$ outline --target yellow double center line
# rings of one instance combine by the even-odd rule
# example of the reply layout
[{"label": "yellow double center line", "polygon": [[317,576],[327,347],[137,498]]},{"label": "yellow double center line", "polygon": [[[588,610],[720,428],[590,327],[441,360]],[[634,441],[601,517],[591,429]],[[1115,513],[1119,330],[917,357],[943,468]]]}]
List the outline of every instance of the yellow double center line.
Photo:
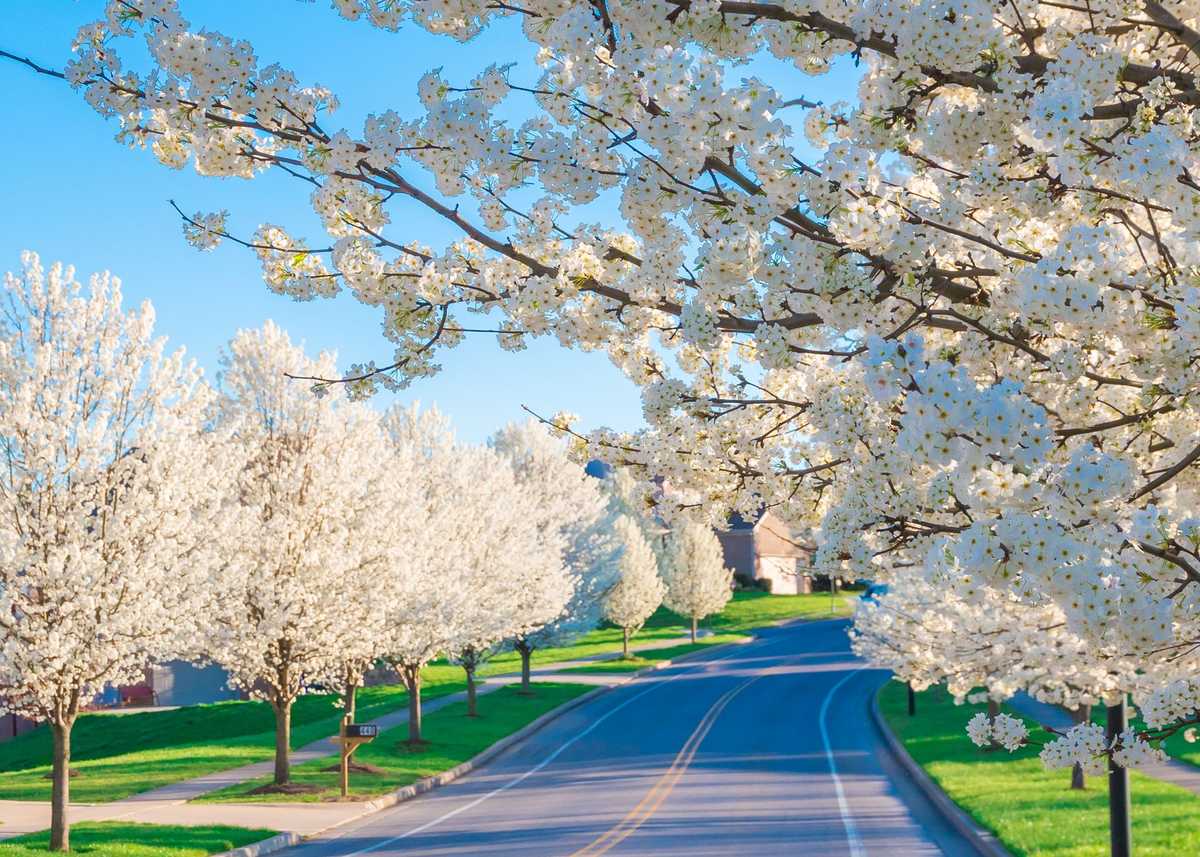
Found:
[{"label": "yellow double center line", "polygon": [[722,695],[709,709],[676,756],[671,765],[643,798],[624,818],[602,835],[586,846],[572,853],[570,857],[593,857],[604,854],[634,833],[657,811],[687,770],[704,739],[709,733],[725,708],[744,689],[763,676],[759,675],[747,680]]}]

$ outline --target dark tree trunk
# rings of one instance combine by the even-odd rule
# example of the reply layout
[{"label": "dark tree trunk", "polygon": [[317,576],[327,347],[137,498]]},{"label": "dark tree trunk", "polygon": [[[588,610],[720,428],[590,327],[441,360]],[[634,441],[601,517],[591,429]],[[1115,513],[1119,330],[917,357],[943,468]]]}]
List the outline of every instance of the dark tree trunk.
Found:
[{"label": "dark tree trunk", "polygon": [[908,716],[915,716],[916,710],[916,698],[914,690],[911,683],[906,683],[907,693],[907,710]]},{"label": "dark tree trunk", "polygon": [[[1076,790],[1082,790],[1086,789],[1086,777],[1081,763],[1075,763],[1072,769],[1071,784],[1071,789]],[[1090,721],[1091,715],[1091,705],[1081,705],[1072,711],[1072,715],[1074,720],[1078,725]]]},{"label": "dark tree trunk", "polygon": [[531,657],[533,649],[526,641],[519,641],[516,646],[521,658],[521,675],[520,692],[523,694],[531,694]]},{"label": "dark tree trunk", "polygon": [[[989,722],[993,723],[1000,712],[1000,704],[992,699],[988,699],[987,704],[987,717]],[[990,749],[999,749],[1000,745],[993,739],[990,743]]]},{"label": "dark tree trunk", "polygon": [[623,628],[623,658],[629,658],[629,628]]},{"label": "dark tree trunk", "polygon": [[467,692],[467,717],[478,717],[477,704],[477,695],[474,666],[464,666],[464,670],[466,674]]},{"label": "dark tree trunk", "polygon": [[286,785],[290,780],[290,753],[291,699],[285,702],[273,701],[272,706],[275,716],[275,738],[274,785]]},{"label": "dark tree trunk", "polygon": [[402,674],[409,696],[408,702],[409,708],[408,739],[411,744],[419,744],[422,740],[421,705],[421,684],[420,667],[404,665],[402,669]]},{"label": "dark tree trunk", "polygon": [[691,625],[690,629],[691,635],[691,642],[694,644],[697,640],[697,619],[694,614],[691,618]]},{"label": "dark tree trunk", "polygon": [[51,727],[53,740],[52,791],[52,803],[50,849],[56,851],[70,851],[68,810],[69,800],[70,756],[71,752],[70,745],[72,722],[53,723]]},{"label": "dark tree trunk", "polygon": [[527,694],[531,692],[531,651],[527,650],[521,650],[521,691]]}]

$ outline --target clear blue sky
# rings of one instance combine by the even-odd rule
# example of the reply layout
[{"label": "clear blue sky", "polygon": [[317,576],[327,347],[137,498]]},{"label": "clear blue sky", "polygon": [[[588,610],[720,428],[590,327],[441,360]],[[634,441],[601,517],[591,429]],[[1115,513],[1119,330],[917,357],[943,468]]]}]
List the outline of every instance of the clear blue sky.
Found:
[{"label": "clear blue sky", "polygon": [[[261,282],[255,257],[231,244],[203,254],[184,244],[178,218],[166,202],[174,198],[186,211],[230,209],[232,227],[246,235],[264,221],[276,222],[322,246],[322,233],[307,204],[307,192],[292,178],[268,175],[251,181],[197,177],[189,167],[175,172],[160,166],[148,152],[133,151],[115,142],[116,124],[103,121],[64,82],[37,75],[10,61],[0,60],[0,90],[6,94],[8,120],[0,147],[0,270],[16,270],[21,249],[37,250],[45,263],[58,259],[75,265],[81,277],[104,268],[121,277],[127,301],[151,300],[158,311],[158,331],[184,347],[212,374],[219,350],[235,330],[274,319],[311,350],[336,349],[342,363],[388,360],[391,353],[375,312],[346,297],[302,304],[270,293]],[[532,51],[513,47],[524,40],[515,24],[503,24],[465,46],[410,25],[397,35],[341,20],[324,1],[310,4],[272,0],[184,0],[183,9],[194,23],[251,41],[262,63],[278,61],[304,81],[330,86],[342,103],[326,126],[359,133],[364,116],[391,108],[406,116],[417,115],[416,81],[427,69],[443,66],[448,78],[463,81],[489,63],[520,61],[515,76],[533,81]],[[441,352],[442,373],[414,384],[400,399],[435,403],[450,415],[465,439],[479,442],[506,421],[522,418],[521,404],[546,414],[565,409],[581,414],[583,427],[638,428],[642,423],[638,391],[602,355],[567,351],[551,339],[533,340],[527,350],[515,354],[501,350],[490,335],[477,335],[458,348]],[[33,5],[0,0],[0,48],[61,69],[77,28],[102,14],[102,0],[47,0]],[[456,235],[415,208],[393,212],[394,234],[439,246]],[[793,72],[798,94],[826,101],[852,97],[854,72],[848,68],[826,78],[808,78]]]}]

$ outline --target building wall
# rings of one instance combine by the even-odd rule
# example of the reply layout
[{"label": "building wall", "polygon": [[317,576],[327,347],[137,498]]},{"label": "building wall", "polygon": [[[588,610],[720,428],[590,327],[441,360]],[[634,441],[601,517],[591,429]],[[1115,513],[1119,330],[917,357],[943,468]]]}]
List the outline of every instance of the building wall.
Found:
[{"label": "building wall", "polygon": [[809,577],[797,573],[798,569],[797,562],[794,557],[778,556],[759,556],[758,561],[758,577],[772,580],[772,594],[802,594],[812,591]]},{"label": "building wall", "polygon": [[754,531],[748,528],[721,532],[716,533],[723,549],[725,566],[736,573],[741,574],[754,578],[756,574],[756,561]]},{"label": "building wall", "polygon": [[32,721],[14,714],[5,714],[0,717],[0,743],[9,740],[34,728],[37,725]]},{"label": "building wall", "polygon": [[207,703],[240,698],[238,694],[227,687],[227,674],[221,667],[213,665],[201,667],[182,661],[174,661],[151,670],[151,683],[156,695],[156,704],[164,706],[177,706]]}]

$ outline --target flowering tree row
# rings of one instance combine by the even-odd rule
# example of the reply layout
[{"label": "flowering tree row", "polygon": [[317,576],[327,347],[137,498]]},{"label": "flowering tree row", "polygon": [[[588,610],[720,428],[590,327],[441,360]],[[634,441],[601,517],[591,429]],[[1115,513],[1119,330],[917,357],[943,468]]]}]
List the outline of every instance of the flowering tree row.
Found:
[{"label": "flowering tree row", "polygon": [[[536,425],[506,428],[497,450],[461,444],[437,412],[394,408],[383,415],[337,390],[319,399],[284,373],[332,371],[332,355],[309,358],[275,325],[237,332],[223,358],[218,387],[208,386],[197,368],[154,336],[150,304],[127,313],[115,278],[97,275],[85,290],[61,264],[44,271],[36,255],[26,254],[22,273],[5,277],[0,327],[0,707],[49,723],[54,738],[52,843],[68,848],[70,734],[78,714],[106,685],[138,682],[149,664],[177,658],[215,662],[228,672],[230,685],[269,703],[276,715],[275,786],[287,785],[291,705],[308,686],[336,688],[352,717],[354,693],[366,671],[381,659],[394,663],[410,687],[410,736],[420,740],[420,668],[439,653],[464,658],[510,638],[527,639],[552,624],[585,631],[594,612],[576,599],[576,590],[593,591],[592,577],[609,578],[620,553],[606,533],[602,483],[578,474],[567,496],[533,467],[538,461],[562,472],[569,467],[564,447]],[[545,502],[558,489],[563,503]]]}]

